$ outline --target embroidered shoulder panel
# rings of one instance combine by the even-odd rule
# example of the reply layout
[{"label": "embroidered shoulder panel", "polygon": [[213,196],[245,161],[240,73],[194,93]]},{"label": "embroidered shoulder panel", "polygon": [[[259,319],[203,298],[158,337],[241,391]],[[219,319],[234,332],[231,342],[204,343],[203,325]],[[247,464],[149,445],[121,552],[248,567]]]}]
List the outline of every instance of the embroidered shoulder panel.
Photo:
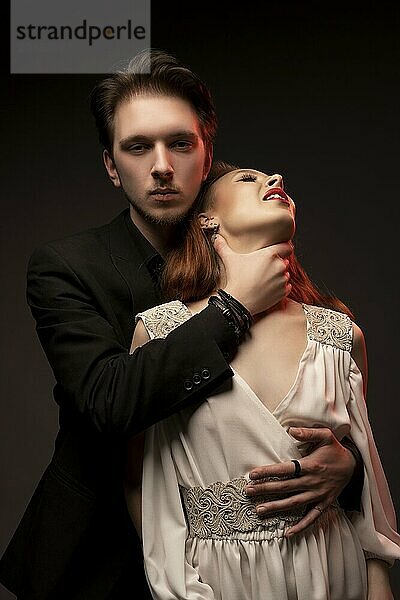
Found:
[{"label": "embroidered shoulder panel", "polygon": [[308,339],[334,346],[340,349],[345,350],[350,352],[352,348],[352,322],[348,315],[327,308],[316,306],[303,304],[304,309],[307,321],[307,333]]},{"label": "embroidered shoulder panel", "polygon": [[164,338],[177,327],[186,321],[192,316],[188,308],[181,301],[172,301],[156,306],[136,315],[135,320],[136,323],[141,318],[151,339],[160,338]]}]

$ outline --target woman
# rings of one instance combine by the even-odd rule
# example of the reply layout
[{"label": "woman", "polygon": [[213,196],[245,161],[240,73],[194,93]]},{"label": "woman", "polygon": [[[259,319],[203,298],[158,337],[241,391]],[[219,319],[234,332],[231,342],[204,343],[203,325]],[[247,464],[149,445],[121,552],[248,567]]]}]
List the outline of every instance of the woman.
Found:
[{"label": "woman", "polygon": [[[146,574],[155,599],[304,600],[391,600],[392,596],[387,569],[400,554],[400,542],[391,498],[369,425],[364,400],[367,382],[365,342],[360,328],[352,322],[350,310],[335,297],[320,294],[292,254],[289,267],[292,289],[288,298],[254,319],[250,335],[241,345],[231,365],[234,373],[231,389],[224,389],[203,403],[181,411],[146,431],[142,488],[140,492],[140,466],[128,463],[129,479],[126,483],[126,501],[136,528],[142,532]],[[183,243],[168,259],[164,273],[164,290],[171,298],[181,298],[139,314],[131,350],[152,338],[164,336],[207,305],[224,285],[224,273],[209,239],[217,232],[224,236],[233,250],[245,253],[293,238],[295,230],[295,206],[284,190],[282,177],[217,163],[208,178]],[[290,427],[329,427],[339,439],[346,435],[352,437],[363,455],[365,474],[361,513],[346,514],[336,503],[323,512],[315,525],[301,534],[290,537],[290,527],[302,517],[298,511],[265,517],[252,498],[249,474],[254,465],[300,459],[306,450],[290,433]]]}]

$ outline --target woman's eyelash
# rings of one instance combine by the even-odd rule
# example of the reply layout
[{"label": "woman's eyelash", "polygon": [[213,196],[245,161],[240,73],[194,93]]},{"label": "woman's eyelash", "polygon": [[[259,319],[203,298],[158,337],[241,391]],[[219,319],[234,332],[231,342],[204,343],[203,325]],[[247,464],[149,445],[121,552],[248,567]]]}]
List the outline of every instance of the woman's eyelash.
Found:
[{"label": "woman's eyelash", "polygon": [[252,182],[256,181],[257,178],[256,175],[255,175],[251,173],[243,173],[239,179],[239,181],[252,181]]}]

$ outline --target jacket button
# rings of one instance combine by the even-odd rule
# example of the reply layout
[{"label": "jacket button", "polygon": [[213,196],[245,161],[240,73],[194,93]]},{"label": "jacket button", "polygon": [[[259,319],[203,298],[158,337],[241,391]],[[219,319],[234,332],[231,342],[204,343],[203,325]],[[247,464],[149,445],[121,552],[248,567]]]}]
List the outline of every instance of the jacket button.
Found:
[{"label": "jacket button", "polygon": [[201,373],[201,377],[205,380],[208,380],[210,377],[210,371],[207,369],[203,369]]},{"label": "jacket button", "polygon": [[191,380],[187,379],[184,382],[184,386],[187,391],[189,391],[193,388],[193,384]]},{"label": "jacket button", "polygon": [[193,380],[192,378],[194,384],[197,385],[199,385],[200,384],[202,379],[198,373],[196,373],[195,375],[194,373]]}]

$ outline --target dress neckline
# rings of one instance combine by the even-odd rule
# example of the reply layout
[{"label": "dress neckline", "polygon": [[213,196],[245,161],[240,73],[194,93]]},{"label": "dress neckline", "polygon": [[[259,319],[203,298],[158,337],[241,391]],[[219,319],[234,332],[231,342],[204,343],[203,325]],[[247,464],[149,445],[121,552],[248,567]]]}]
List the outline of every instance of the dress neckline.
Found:
[{"label": "dress neckline", "polygon": [[289,401],[296,391],[301,378],[302,373],[311,347],[310,340],[308,333],[309,329],[309,325],[304,303],[299,303],[303,310],[305,330],[306,341],[304,349],[299,359],[297,370],[293,381],[289,389],[286,393],[272,410],[268,408],[254,390],[243,376],[231,366],[235,378],[242,387],[245,388],[262,407],[266,411],[275,417],[281,410],[284,405]]},{"label": "dress neckline", "polygon": [[[235,379],[243,389],[249,393],[257,403],[259,403],[264,410],[275,417],[285,403],[286,404],[295,392],[301,379],[303,369],[310,350],[311,342],[310,338],[308,334],[309,330],[309,323],[305,306],[305,303],[299,302],[298,304],[302,307],[304,318],[306,341],[305,347],[300,357],[296,374],[294,379],[288,391],[278,403],[273,410],[268,409],[268,408],[243,376],[230,365],[230,367],[234,374]],[[193,313],[186,304],[182,303],[185,307],[189,315],[192,316],[199,313]]]}]

